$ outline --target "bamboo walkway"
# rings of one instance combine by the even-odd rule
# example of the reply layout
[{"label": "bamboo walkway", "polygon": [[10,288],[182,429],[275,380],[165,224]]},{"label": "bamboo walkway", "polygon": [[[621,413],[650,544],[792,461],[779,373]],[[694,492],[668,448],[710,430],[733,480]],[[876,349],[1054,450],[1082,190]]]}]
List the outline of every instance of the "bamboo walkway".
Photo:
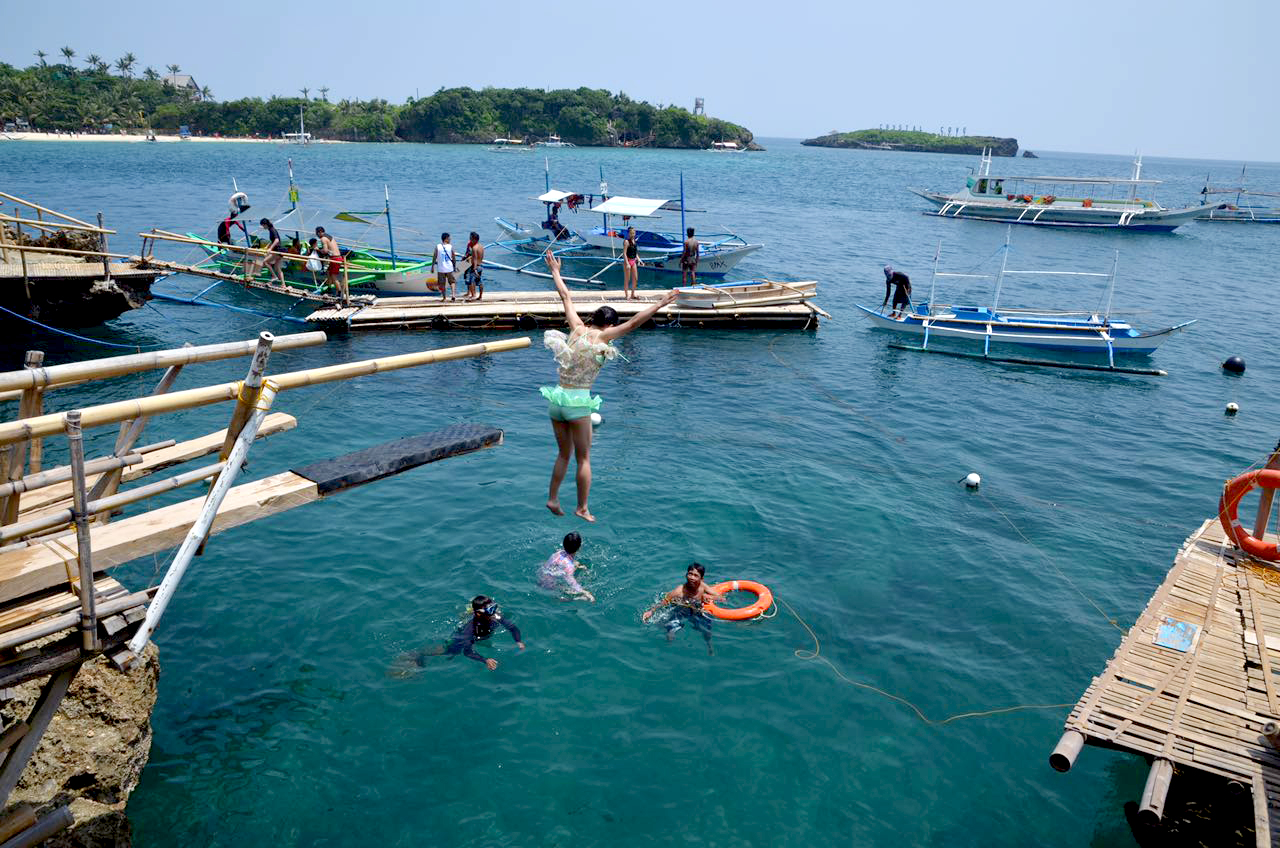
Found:
[{"label": "bamboo walkway", "polygon": [[[308,322],[323,325],[342,324],[352,330],[432,329],[437,330],[462,329],[530,330],[565,327],[564,309],[556,292],[549,291],[487,291],[481,301],[446,301],[437,296],[377,297],[371,304],[335,305],[318,309],[305,317]],[[820,315],[830,317],[818,307],[804,303],[757,306],[744,305],[721,309],[699,309],[681,308],[673,304],[660,309],[650,327],[815,329]],[[639,299],[626,300],[621,291],[590,292],[574,291],[573,298],[576,311],[585,318],[602,305],[612,306],[624,321],[666,294],[666,290],[639,290]]]},{"label": "bamboo walkway", "polygon": [[1257,846],[1280,846],[1280,731],[1274,723],[1280,719],[1280,676],[1275,673],[1280,656],[1280,569],[1252,561],[1234,549],[1216,517],[1205,522],[1182,546],[1168,575],[1103,671],[1090,685],[1066,720],[1065,733],[1049,762],[1061,772],[1070,768],[1082,743],[1141,754],[1154,762],[1139,814],[1158,822],[1175,768],[1191,768],[1219,776],[1253,792]]}]

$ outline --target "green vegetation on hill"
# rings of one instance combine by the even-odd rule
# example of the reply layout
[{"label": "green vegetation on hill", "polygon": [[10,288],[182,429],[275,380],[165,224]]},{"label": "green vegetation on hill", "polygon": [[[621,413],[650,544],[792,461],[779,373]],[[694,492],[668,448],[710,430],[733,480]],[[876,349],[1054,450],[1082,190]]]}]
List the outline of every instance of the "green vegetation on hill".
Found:
[{"label": "green vegetation on hill", "polygon": [[845,133],[834,133],[811,139],[804,140],[802,144],[812,146],[870,149],[883,149],[918,152],[952,153],[976,155],[989,148],[995,156],[1016,156],[1019,144],[1015,138],[1002,138],[986,136],[948,136],[925,132],[869,129]]},{"label": "green vegetation on hill", "polygon": [[72,65],[75,50],[63,48],[64,62],[50,65],[39,52],[40,63],[22,70],[0,62],[0,122],[28,123],[32,129],[89,132],[154,129],[158,132],[175,132],[184,124],[195,134],[233,136],[273,136],[298,130],[299,109],[304,111],[306,130],[318,138],[368,141],[489,142],[497,136],[537,140],[555,134],[577,145],[707,148],[715,141],[735,141],[744,146],[752,142],[752,133],[741,126],[672,106],[661,108],[629,98],[626,94],[586,88],[546,91],[538,89],[443,89],[432,95],[396,106],[383,99],[331,102],[303,97],[248,98],[216,102],[208,88],[198,88],[172,64],[166,69],[179,83],[175,85],[150,67],[134,78],[135,60],[130,53],[112,65],[94,56],[87,57],[84,68]]}]

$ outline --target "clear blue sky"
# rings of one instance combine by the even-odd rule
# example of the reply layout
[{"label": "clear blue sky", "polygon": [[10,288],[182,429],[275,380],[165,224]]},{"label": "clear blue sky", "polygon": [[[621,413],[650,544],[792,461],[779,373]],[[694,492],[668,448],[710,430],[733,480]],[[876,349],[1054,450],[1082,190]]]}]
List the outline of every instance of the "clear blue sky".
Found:
[{"label": "clear blue sky", "polygon": [[107,3],[73,0],[54,4],[6,2],[0,60],[26,67],[40,48],[56,60],[63,45],[112,60],[131,50],[142,67],[178,64],[221,99],[282,94],[328,85],[330,99],[384,97],[394,102],[453,86],[593,87],[625,92],[635,98],[692,107],[695,96],[704,97],[710,114],[743,124],[760,136],[802,137],[890,124],[967,127],[970,133],[1015,136],[1025,148],[1251,161],[1280,161],[1280,111],[1275,107],[1273,43],[1280,28],[1280,3],[1275,0],[1106,0],[958,2],[951,0],[895,0],[873,3],[750,0],[610,2],[498,1],[447,4],[406,0],[317,0],[307,3],[230,0]]}]

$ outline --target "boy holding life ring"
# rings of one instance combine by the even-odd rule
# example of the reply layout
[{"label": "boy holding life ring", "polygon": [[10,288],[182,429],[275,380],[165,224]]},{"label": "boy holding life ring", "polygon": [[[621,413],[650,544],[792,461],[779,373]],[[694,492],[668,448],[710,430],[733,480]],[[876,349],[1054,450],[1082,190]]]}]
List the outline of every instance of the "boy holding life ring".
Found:
[{"label": "boy holding life ring", "polygon": [[702,633],[707,646],[708,654],[714,654],[711,642],[711,628],[712,620],[703,609],[703,604],[708,601],[723,601],[725,596],[714,591],[704,583],[705,567],[695,561],[687,569],[685,582],[669,592],[657,603],[642,615],[642,621],[647,622],[657,610],[664,606],[675,605],[675,611],[666,623],[666,637],[668,642],[672,642],[675,633],[683,628],[685,621],[689,621],[694,629]]}]

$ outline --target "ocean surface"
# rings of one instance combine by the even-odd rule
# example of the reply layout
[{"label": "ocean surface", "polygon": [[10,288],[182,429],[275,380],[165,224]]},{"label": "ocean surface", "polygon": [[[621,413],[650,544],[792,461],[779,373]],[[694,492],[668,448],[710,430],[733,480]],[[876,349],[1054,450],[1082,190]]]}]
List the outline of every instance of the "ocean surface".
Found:
[{"label": "ocean surface", "polygon": [[[1011,367],[893,350],[852,308],[881,302],[885,263],[906,271],[924,295],[938,243],[941,270],[994,274],[1007,230],[998,224],[930,219],[906,186],[958,189],[976,157],[807,148],[770,138],[760,155],[585,149],[507,156],[464,145],[0,144],[0,189],[86,219],[103,210],[115,249],[134,253],[146,228],[211,233],[234,186],[250,193],[252,221],[284,204],[290,155],[305,205],[377,213],[389,188],[400,250],[429,250],[441,230],[495,236],[494,215],[536,220],[547,160],[553,187],[634,195],[678,198],[680,173],[700,230],[730,229],[766,246],[741,265],[742,276],[820,280],[818,303],[834,316],[815,332],[658,330],[629,335],[595,386],[605,401],[594,447],[593,526],[543,508],[555,446],[538,386],[554,382],[554,365],[538,337],[530,349],[284,393],[274,408],[299,416],[299,428],[257,444],[245,480],[459,421],[503,427],[503,447],[416,470],[218,535],[188,574],[156,635],[162,666],[150,761],[128,807],[138,846],[996,845],[1132,846],[1121,805],[1140,796],[1147,769],[1138,758],[1087,748],[1066,776],[1046,764],[1069,708],[1104,665],[1169,568],[1179,544],[1215,512],[1221,481],[1262,458],[1277,440],[1276,354],[1268,323],[1276,313],[1280,227],[1195,223],[1171,235],[1014,228],[1008,267],[1106,272],[1119,251],[1115,311],[1147,329],[1198,319],[1150,360],[1167,378]],[[697,559],[712,582],[744,577],[766,583],[786,605],[766,621],[715,623],[713,657],[691,630],[671,642],[640,614]],[[306,329],[257,314],[159,301],[82,335],[146,350]],[[441,657],[406,679],[393,674],[398,654],[445,641],[475,594],[492,594],[525,635],[521,653],[503,633],[479,648],[501,667]],[[359,334],[271,357],[278,372],[514,335],[468,331]],[[571,529],[582,532],[593,603],[566,603],[536,587],[536,569]],[[1002,305],[1097,309],[1105,279],[1007,277]],[[1195,203],[1206,176],[1227,183],[1241,163],[1145,158],[1144,176],[1165,180],[1156,197],[1169,206]],[[1039,160],[997,160],[996,171],[1127,177],[1130,157],[1044,153]],[[35,346],[54,363],[128,352],[40,331],[3,340],[5,369]],[[158,372],[53,393],[52,410],[149,393]],[[143,441],[192,436],[225,427],[229,406],[154,419]],[[188,367],[178,388],[242,377],[248,360]],[[989,301],[991,279],[941,279],[939,300]],[[271,316],[287,302],[222,286],[206,296]],[[130,588],[158,581],[168,553],[115,570]],[[1280,188],[1280,165],[1249,163],[1256,188]],[[546,282],[491,273],[490,288],[541,289]],[[209,282],[177,276],[156,288],[190,296]],[[956,714],[1024,705],[1057,705],[937,723]],[[1218,368],[1233,353],[1249,364],[1238,379]],[[90,451],[106,452],[114,427],[92,433]],[[972,470],[985,481],[976,493],[956,482]],[[561,496],[573,506],[572,471]]]}]

